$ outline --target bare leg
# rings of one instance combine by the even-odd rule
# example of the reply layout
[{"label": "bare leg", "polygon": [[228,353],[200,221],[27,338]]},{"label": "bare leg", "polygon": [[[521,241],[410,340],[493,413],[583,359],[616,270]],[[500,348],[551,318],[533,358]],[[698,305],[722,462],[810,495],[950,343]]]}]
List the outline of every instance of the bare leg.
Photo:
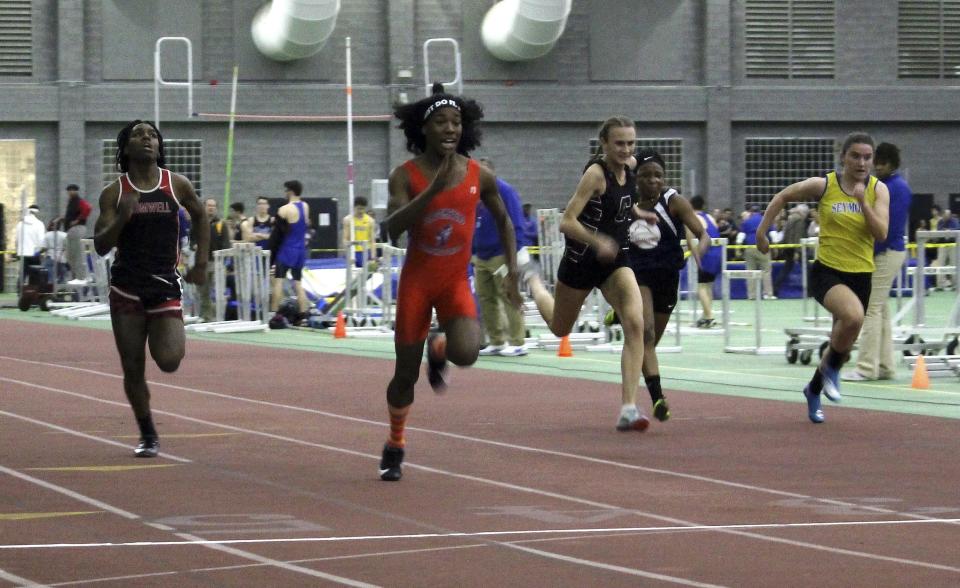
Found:
[{"label": "bare leg", "polygon": [[[121,361],[124,376],[123,383],[125,393],[135,416],[141,437],[141,443],[134,452],[138,457],[153,457],[157,455],[157,434],[152,420],[150,406],[150,395],[145,378],[145,346],[148,334],[147,319],[144,315],[112,313],[111,317],[115,341]],[[143,446],[146,442],[150,446]]]},{"label": "bare leg", "polygon": [[539,276],[533,276],[528,281],[531,294],[541,315],[552,333],[559,337],[567,335],[571,332],[585,299],[591,290],[581,290],[572,288],[559,281],[556,285],[556,297],[552,296],[546,288]]},{"label": "bare leg", "polygon": [[698,284],[698,296],[702,309],[702,315],[704,320],[712,320],[713,283],[706,283],[702,284]]},{"label": "bare leg", "polygon": [[[848,355],[858,337],[863,324],[864,316],[864,309],[858,297],[847,286],[839,285],[830,289],[824,299],[824,307],[833,315],[834,321],[831,333],[830,344],[834,351],[844,355]],[[828,359],[824,354],[824,360]]]},{"label": "bare leg", "polygon": [[283,282],[284,278],[280,277],[280,278],[275,277],[272,281],[272,294],[270,302],[270,311],[275,312],[278,310],[280,302],[283,296]]},{"label": "bare leg", "polygon": [[161,317],[150,320],[147,325],[148,337],[148,344],[151,356],[162,371],[170,373],[177,370],[185,354],[185,332],[182,319],[171,317]]},{"label": "bare leg", "polygon": [[300,280],[293,281],[295,293],[296,293],[299,309],[301,313],[306,313],[309,309],[310,305],[301,282]]},{"label": "bare leg", "polygon": [[642,369],[644,356],[643,335],[644,328],[643,303],[634,273],[628,268],[624,267],[616,270],[601,286],[601,292],[620,318],[624,336],[624,343],[621,359],[622,389],[622,401],[624,405],[636,403],[637,389]]},{"label": "bare leg", "polygon": [[480,324],[476,319],[467,317],[457,317],[444,324],[442,328],[446,335],[446,358],[452,363],[458,366],[464,367],[472,365],[476,362],[482,338]]}]

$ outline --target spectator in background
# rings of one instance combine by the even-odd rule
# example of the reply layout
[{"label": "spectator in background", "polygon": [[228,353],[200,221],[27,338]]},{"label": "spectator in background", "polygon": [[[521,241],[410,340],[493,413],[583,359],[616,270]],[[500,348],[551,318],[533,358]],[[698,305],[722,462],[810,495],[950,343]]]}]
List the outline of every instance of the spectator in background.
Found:
[{"label": "spectator in background", "polygon": [[[782,244],[787,245],[799,245],[802,238],[806,237],[807,219],[809,212],[809,206],[801,203],[793,207],[790,211],[783,229]],[[782,266],[776,280],[773,284],[773,292],[775,296],[782,297],[781,290],[783,285],[789,278],[798,255],[799,249],[795,247],[781,249],[783,262]]]},{"label": "spectator in background", "polygon": [[[508,297],[507,285],[504,280],[506,259],[497,226],[490,211],[481,200],[477,207],[476,225],[472,248],[476,291],[488,344],[480,350],[479,355],[522,356],[527,354],[524,344],[525,326],[522,310],[513,304]],[[501,198],[513,225],[517,247],[521,250],[526,243],[524,236],[524,220],[520,198],[515,189],[500,177],[496,177],[496,184]],[[486,158],[480,158],[479,163],[495,173],[494,163]]]},{"label": "spectator in background", "polygon": [[73,279],[86,280],[87,276],[87,267],[86,258],[82,243],[82,239],[86,237],[86,222],[92,210],[92,206],[79,195],[79,187],[75,184],[68,184],[66,188],[68,199],[64,220],[67,236],[66,251],[67,261],[70,266]]},{"label": "spectator in background", "polygon": [[281,235],[275,258],[275,275],[272,286],[271,310],[277,311],[282,297],[284,281],[289,273],[293,284],[300,312],[305,314],[310,306],[301,282],[303,269],[307,256],[307,236],[309,224],[309,205],[301,200],[303,187],[300,181],[291,180],[284,183],[285,193],[289,202],[279,208],[275,230]]},{"label": "spectator in background", "polygon": [[[719,236],[728,240],[728,245],[733,245],[737,243],[738,229],[733,216],[733,212],[731,208],[726,208],[721,211],[717,209],[718,213],[715,217]],[[730,248],[728,251],[728,260],[737,257],[736,249]]]},{"label": "spectator in background", "polygon": [[539,238],[538,221],[537,217],[532,210],[532,204],[526,202],[522,206],[523,224],[522,222],[523,245],[533,247],[539,246]]},{"label": "spectator in background", "polygon": [[[938,249],[936,260],[931,266],[941,267],[952,266],[956,263],[955,254],[954,239],[937,239],[946,246]],[[955,230],[960,230],[960,223],[949,208],[944,208],[936,225],[936,230],[940,231]],[[954,289],[956,287],[952,274],[937,274],[936,279],[936,286],[938,290]]]},{"label": "spectator in background", "polygon": [[[342,238],[341,247],[346,251],[350,246],[351,242],[355,243],[353,247],[353,254],[355,267],[362,267],[365,255],[369,258],[376,258],[376,235],[377,227],[375,219],[367,213],[368,201],[364,196],[359,196],[354,199],[353,213],[344,217],[342,224]],[[367,243],[365,247],[360,243]],[[351,235],[351,228],[354,233]]]},{"label": "spectator in background", "polygon": [[219,217],[218,204],[214,198],[208,198],[205,202],[205,212],[210,225],[209,236],[208,262],[206,266],[206,279],[202,282],[197,284],[197,296],[200,301],[200,307],[201,319],[205,322],[215,321],[215,308],[210,294],[211,286],[214,280],[215,268],[213,261],[215,251],[231,248],[230,232],[226,222]]},{"label": "spectator in background", "polygon": [[244,242],[251,242],[256,244],[260,248],[265,250],[269,248],[269,241],[271,232],[275,222],[275,218],[269,214],[269,199],[263,196],[259,196],[256,201],[255,212],[254,216],[248,217],[241,225],[241,240]]},{"label": "spectator in background", "polygon": [[[936,204],[932,204],[930,208],[930,217],[928,221],[921,220],[921,224],[918,230],[937,230],[942,212],[941,208]],[[926,262],[928,266],[932,266],[937,265],[933,262],[937,259],[938,253],[938,248],[927,247],[925,253]],[[928,243],[934,242],[936,241],[928,241]]]},{"label": "spectator in background", "polygon": [[889,294],[894,280],[900,271],[906,256],[904,238],[913,193],[908,184],[897,172],[900,165],[900,151],[894,144],[882,143],[876,147],[874,167],[878,178],[887,186],[889,193],[889,221],[886,239],[874,241],[874,269],[870,294],[858,343],[858,356],[855,369],[842,374],[842,379],[853,381],[891,379],[895,378],[895,365],[892,336],[892,317],[888,305]]},{"label": "spectator in background", "polygon": [[[722,262],[722,247],[712,247],[702,256],[700,265],[698,269],[698,297],[702,310],[702,315],[696,324],[696,328],[711,328],[715,323],[712,313],[713,285],[717,276],[721,274]],[[714,218],[703,210],[705,202],[702,196],[691,197],[690,203],[701,224],[711,239],[720,237],[718,226]],[[694,236],[692,232],[687,229],[686,236],[688,243]]]},{"label": "spectator in background", "polygon": [[39,212],[39,207],[35,205],[30,205],[27,210],[22,220],[18,222],[15,228],[15,246],[16,254],[23,259],[23,269],[25,273],[29,265],[40,265],[40,253],[42,249],[46,231],[43,223],[37,216]]},{"label": "spectator in background", "polygon": [[[762,270],[762,295],[764,299],[774,299],[771,274],[771,264],[769,251],[761,252],[756,247],[756,231],[761,222],[763,217],[758,206],[752,206],[748,212],[746,217],[742,223],[740,229],[744,235],[742,244],[748,246],[744,251],[744,258],[747,270]],[[755,292],[755,284],[752,279],[747,281],[748,298],[752,300],[759,294]]]},{"label": "spectator in background", "polygon": [[43,264],[46,269],[51,280],[56,280],[57,283],[64,281],[66,277],[66,261],[65,252],[67,233],[60,229],[60,220],[52,220],[48,225],[44,238],[42,248],[44,255]]},{"label": "spectator in background", "polygon": [[230,211],[226,220],[231,238],[231,240],[237,242],[242,241],[241,226],[246,219],[245,212],[245,205],[241,202],[235,202],[230,204]]}]

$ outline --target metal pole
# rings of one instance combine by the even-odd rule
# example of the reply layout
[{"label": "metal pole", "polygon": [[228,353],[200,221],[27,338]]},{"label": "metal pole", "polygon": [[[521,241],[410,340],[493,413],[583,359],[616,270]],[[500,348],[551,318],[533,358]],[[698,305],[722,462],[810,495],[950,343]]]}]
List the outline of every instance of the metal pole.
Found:
[{"label": "metal pole", "polygon": [[228,127],[225,179],[223,208],[225,215],[229,214],[230,196],[232,173],[232,168],[234,145],[234,135],[237,93],[238,79],[238,66],[235,65],[233,69],[232,89],[231,96],[230,113]]}]

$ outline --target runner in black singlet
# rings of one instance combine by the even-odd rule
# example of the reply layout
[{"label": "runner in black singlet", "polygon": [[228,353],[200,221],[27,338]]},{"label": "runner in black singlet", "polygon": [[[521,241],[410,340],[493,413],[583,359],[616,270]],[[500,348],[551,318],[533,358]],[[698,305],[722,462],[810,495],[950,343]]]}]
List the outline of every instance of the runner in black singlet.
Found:
[{"label": "runner in black singlet", "polygon": [[134,120],[118,134],[117,167],[123,175],[103,189],[100,196],[100,215],[96,225],[94,243],[98,254],[105,255],[116,246],[117,250],[111,274],[110,308],[113,331],[124,374],[124,389],[140,428],[140,441],[134,453],[139,457],[155,457],[158,453],[158,437],[150,412],[150,395],[145,378],[145,347],[149,346],[151,356],[162,371],[174,372],[185,354],[185,337],[182,318],[180,277],[176,269],[179,258],[179,209],[182,205],[191,216],[194,240],[197,244],[197,262],[184,278],[193,284],[205,281],[209,242],[209,227],[204,210],[189,180],[164,168],[163,140],[158,129],[150,122]]}]

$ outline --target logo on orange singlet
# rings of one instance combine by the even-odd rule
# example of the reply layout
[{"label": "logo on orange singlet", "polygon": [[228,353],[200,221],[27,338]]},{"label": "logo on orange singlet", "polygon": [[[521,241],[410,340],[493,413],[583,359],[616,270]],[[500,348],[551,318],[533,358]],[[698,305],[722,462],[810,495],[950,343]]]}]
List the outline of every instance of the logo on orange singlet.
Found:
[{"label": "logo on orange singlet", "polygon": [[463,244],[450,244],[449,241],[454,231],[454,224],[464,225],[466,220],[463,214],[454,209],[444,208],[432,212],[424,218],[422,231],[426,238],[419,245],[420,249],[432,255],[441,256],[447,256],[455,254],[463,249]]}]

